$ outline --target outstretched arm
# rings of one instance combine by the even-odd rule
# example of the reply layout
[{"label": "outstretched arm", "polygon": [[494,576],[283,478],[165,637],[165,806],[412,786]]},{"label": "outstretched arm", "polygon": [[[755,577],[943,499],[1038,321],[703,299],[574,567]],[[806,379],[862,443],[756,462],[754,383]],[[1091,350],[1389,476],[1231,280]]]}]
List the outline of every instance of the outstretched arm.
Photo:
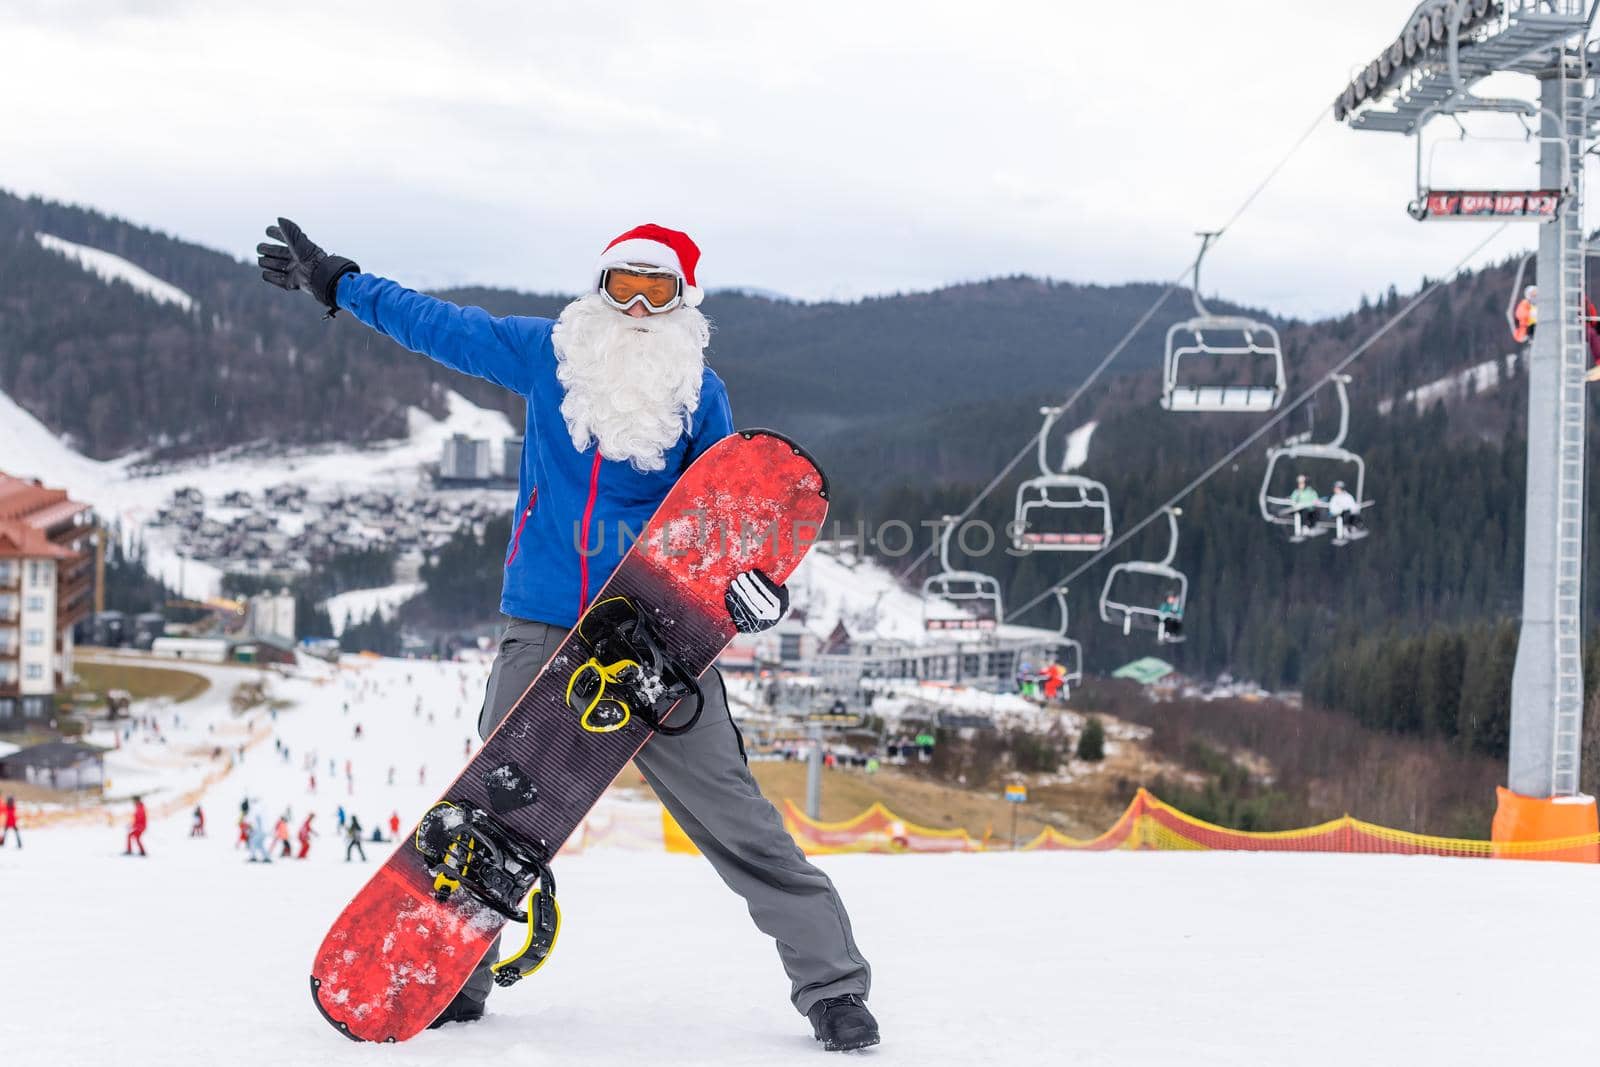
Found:
[{"label": "outstretched arm", "polygon": [[258,244],[258,263],[265,281],[284,289],[305,291],[326,308],[330,318],[342,307],[407,348],[455,369],[490,381],[524,395],[531,391],[535,368],[553,324],[549,320],[529,317],[494,318],[480,308],[464,308],[405,288],[389,280],[362,273],[353,261],[326,253],[289,219],[281,218],[266,233],[278,243]]},{"label": "outstretched arm", "polygon": [[497,319],[479,307],[463,307],[404,287],[388,279],[366,274],[344,275],[337,287],[337,305],[413,352],[421,353],[448,367],[492,382],[525,396],[531,391],[535,368],[552,324],[548,319],[514,316]]}]

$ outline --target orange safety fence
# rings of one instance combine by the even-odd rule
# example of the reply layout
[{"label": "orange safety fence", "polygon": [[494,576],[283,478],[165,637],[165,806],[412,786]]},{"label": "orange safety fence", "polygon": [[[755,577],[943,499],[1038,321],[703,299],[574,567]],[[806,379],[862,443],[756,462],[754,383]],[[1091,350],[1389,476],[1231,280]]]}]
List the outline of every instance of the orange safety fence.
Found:
[{"label": "orange safety fence", "polygon": [[784,820],[786,828],[807,854],[923,852],[960,852],[981,850],[982,844],[960,828],[949,830],[929,828],[906,821],[878,803],[851,819],[840,822],[823,822],[810,819],[789,800],[784,799]]},{"label": "orange safety fence", "polygon": [[[1600,833],[1540,841],[1495,841],[1441,837],[1388,828],[1346,816],[1307,828],[1257,833],[1226,828],[1187,815],[1141,788],[1112,826],[1095,838],[1077,839],[1048,826],[1018,849],[1022,851],[1209,850],[1375,853],[1492,858],[1550,859],[1593,863],[1600,859]],[[909,823],[878,803],[852,819],[831,823],[810,819],[790,801],[784,800],[785,826],[806,853],[985,851],[993,847],[961,830],[935,830]]]}]

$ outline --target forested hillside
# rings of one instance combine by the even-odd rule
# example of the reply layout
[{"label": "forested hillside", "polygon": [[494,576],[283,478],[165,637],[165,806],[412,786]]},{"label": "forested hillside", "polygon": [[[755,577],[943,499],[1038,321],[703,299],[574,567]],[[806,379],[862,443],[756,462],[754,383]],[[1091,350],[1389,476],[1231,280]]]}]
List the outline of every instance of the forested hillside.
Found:
[{"label": "forested hillside", "polygon": [[[1311,430],[1320,441],[1335,430],[1339,411],[1332,389],[1319,393],[1313,410],[1298,412],[1184,501],[1178,563],[1191,579],[1185,643],[1157,649],[1147,637],[1125,638],[1094,615],[1107,567],[1091,569],[1071,590],[1075,633],[1085,642],[1091,668],[1106,669],[1152,651],[1199,675],[1229,670],[1275,685],[1299,685],[1317,670],[1346,676],[1340,661],[1365,640],[1442,628],[1460,641],[1519,612],[1527,383],[1520,372],[1477,395],[1469,384],[1423,412],[1403,401],[1380,415],[1378,402],[1402,396],[1406,389],[1514,351],[1502,316],[1511,273],[1503,266],[1462,277],[1437,293],[1351,367],[1353,414],[1348,446],[1366,459],[1372,537],[1342,549],[1324,539],[1295,546],[1260,517],[1256,503],[1268,447],[1293,432]],[[1153,374],[1112,381],[1083,410],[1100,420],[1086,472],[1109,484],[1119,530],[1145,516],[1259,425],[1261,417],[1167,413],[1158,407]],[[1348,317],[1285,330],[1293,394],[1378,328],[1403,302],[1392,294]],[[968,563],[1001,576],[1012,604],[1021,603],[1083,560],[1073,553],[995,554]],[[912,486],[876,497],[869,508],[879,520],[896,513],[931,515],[960,509],[978,487]],[[1157,521],[1115,558],[1157,558],[1165,551],[1166,523]],[[977,512],[996,525],[1009,520],[1017,478],[1012,478]],[[1031,428],[1025,406],[1013,406],[1007,445],[1020,444]],[[1323,686],[1317,691],[1329,700],[1355,707],[1352,690]],[[1021,622],[1051,623],[1049,604]],[[1331,471],[1313,472],[1325,493]],[[985,427],[1006,425],[998,412]]]},{"label": "forested hillside", "polygon": [[[305,298],[293,298],[262,283],[252,264],[85,209],[0,194],[0,388],[92,456],[104,458],[147,447],[193,452],[252,442],[367,441],[401,433],[403,408],[414,404],[441,415],[445,386],[522,419],[516,397],[413,356],[343,314],[329,323]],[[864,491],[901,476],[893,464],[914,459],[922,475],[937,478],[977,476],[988,458],[939,444],[948,411],[974,403],[1003,403],[1056,393],[1080,378],[1160,291],[1151,285],[1092,286],[1013,278],[851,303],[798,304],[735,292],[713,292],[704,308],[716,326],[710,360],[729,383],[739,423],[777,427],[807,441],[842,483],[862,478]],[[153,301],[123,283],[109,284],[39,243],[40,232],[116,254],[190,294],[198,305],[191,311]],[[439,295],[501,314],[555,315],[570,297],[460,288]],[[1130,353],[1127,368],[1148,367],[1158,359],[1160,333],[1185,310],[1174,300]],[[888,434],[904,447],[872,464],[852,464],[864,442],[883,442]]]}]

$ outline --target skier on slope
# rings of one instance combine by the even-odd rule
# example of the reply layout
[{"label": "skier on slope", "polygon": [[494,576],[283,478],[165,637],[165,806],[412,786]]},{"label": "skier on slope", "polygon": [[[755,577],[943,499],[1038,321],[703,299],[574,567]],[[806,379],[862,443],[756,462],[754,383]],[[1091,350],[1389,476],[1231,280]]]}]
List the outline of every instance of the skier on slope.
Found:
[{"label": "skier on slope", "polygon": [[[703,360],[710,333],[695,276],[700,251],[686,234],[651,224],[634,228],[607,245],[591,273],[592,289],[568,305],[556,320],[517,316],[499,318],[411,291],[318,248],[294,223],[280,218],[258,249],[264,280],[285,289],[306,291],[333,315],[342,309],[403,345],[454,369],[494,382],[524,397],[527,413],[517,509],[506,554],[501,611],[510,617],[488,680],[478,728],[486,738],[556,650],[587,603],[622,559],[619,537],[579,552],[573,531],[590,526],[641,529],[690,462],[734,429],[725,386]],[[870,968],[855,944],[845,908],[829,878],[805,859],[748,771],[720,677],[714,667],[703,676],[704,708],[697,725],[682,736],[656,736],[634,759],[660,799],[730,887],[744,898],[757,927],[774,939],[791,984],[791,1001],[830,1051],[877,1044],[878,1026],[863,1002],[870,990]],[[757,570],[737,575],[727,594],[728,613],[739,630],[753,633],[775,624],[787,608],[788,593]],[[436,1024],[479,1019],[492,984],[492,950]]]},{"label": "skier on slope", "polygon": [[3,846],[7,839],[14,833],[18,849],[22,848],[22,843],[17,818],[15,797],[9,795],[5,798],[3,812],[3,828],[0,828],[0,846]]},{"label": "skier on slope", "polygon": [[297,836],[300,847],[296,859],[307,859],[312,838],[318,834],[312,827],[314,812],[308,814],[299,829]]},{"label": "skier on slope", "polygon": [[249,824],[248,836],[249,862],[257,862],[268,863],[272,862],[269,847],[269,840],[262,817],[258,810]]},{"label": "skier on slope", "polygon": [[361,838],[362,828],[358,818],[352,813],[349,818],[345,828],[347,843],[346,862],[350,862],[352,853],[359,853],[363,862],[367,861]]},{"label": "skier on slope", "polygon": [[135,846],[138,850],[137,854],[144,857],[146,853],[142,841],[142,836],[146,829],[148,820],[146,809],[141,797],[135,796],[133,800],[134,808],[131,822],[125,845],[125,855],[133,855]]}]

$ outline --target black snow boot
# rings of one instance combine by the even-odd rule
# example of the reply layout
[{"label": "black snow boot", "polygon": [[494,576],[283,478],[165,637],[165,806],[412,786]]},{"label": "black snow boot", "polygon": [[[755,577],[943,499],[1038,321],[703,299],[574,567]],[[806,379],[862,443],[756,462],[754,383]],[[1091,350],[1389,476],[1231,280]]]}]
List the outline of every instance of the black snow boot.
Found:
[{"label": "black snow boot", "polygon": [[485,1013],[485,1005],[483,1001],[474,999],[463,992],[458,994],[441,1014],[430,1024],[429,1029],[436,1029],[453,1022],[467,1023],[481,1020]]},{"label": "black snow boot", "polygon": [[816,1039],[823,1042],[826,1051],[846,1051],[864,1048],[879,1044],[880,1036],[877,1023],[860,996],[851,994],[823,999],[812,1006],[806,1015],[813,1026]]}]

